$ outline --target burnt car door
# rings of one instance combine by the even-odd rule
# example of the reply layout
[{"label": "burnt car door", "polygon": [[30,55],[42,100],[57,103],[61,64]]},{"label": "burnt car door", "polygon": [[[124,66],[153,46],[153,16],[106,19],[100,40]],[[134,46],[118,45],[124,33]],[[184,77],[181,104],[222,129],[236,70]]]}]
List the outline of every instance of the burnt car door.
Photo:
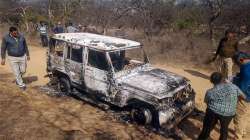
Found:
[{"label": "burnt car door", "polygon": [[48,56],[48,69],[50,70],[54,69],[58,69],[63,71],[64,69],[64,49],[66,45],[66,43],[60,40],[59,40],[52,38],[51,37],[50,42]]},{"label": "burnt car door", "polygon": [[83,58],[84,46],[77,45],[69,43],[67,43],[67,52],[65,60],[65,70],[68,74],[70,76],[71,80],[72,81],[78,84],[82,84],[83,76],[82,77],[83,69]]},{"label": "burnt car door", "polygon": [[85,67],[85,71],[84,78],[85,84],[87,88],[93,91],[96,91],[105,95],[106,96],[108,96],[108,73],[109,65],[107,59],[107,54],[108,53],[99,51],[88,49],[88,53],[87,58],[88,56],[88,61],[86,61]]}]

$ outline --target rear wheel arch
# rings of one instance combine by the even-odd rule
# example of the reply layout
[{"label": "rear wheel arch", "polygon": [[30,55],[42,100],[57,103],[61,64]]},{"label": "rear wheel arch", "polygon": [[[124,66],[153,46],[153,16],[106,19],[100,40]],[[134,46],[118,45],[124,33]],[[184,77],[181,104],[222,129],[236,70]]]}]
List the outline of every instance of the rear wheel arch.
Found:
[{"label": "rear wheel arch", "polygon": [[58,81],[58,88],[63,92],[65,92],[65,94],[70,94],[70,92],[71,92],[73,88],[72,83],[69,76],[65,74],[62,72],[55,70],[57,71],[54,71],[52,72],[54,77],[56,77]]},{"label": "rear wheel arch", "polygon": [[59,78],[57,79],[64,78],[65,78],[69,80],[70,81],[71,81],[69,76],[66,74],[62,72],[57,70],[53,70],[52,72],[53,76]]}]

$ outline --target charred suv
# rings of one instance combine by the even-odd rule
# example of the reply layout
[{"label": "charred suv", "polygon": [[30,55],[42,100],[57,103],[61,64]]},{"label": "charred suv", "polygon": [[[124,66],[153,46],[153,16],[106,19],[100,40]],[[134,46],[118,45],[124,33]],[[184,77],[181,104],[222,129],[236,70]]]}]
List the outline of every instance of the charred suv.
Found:
[{"label": "charred suv", "polygon": [[149,64],[148,58],[141,44],[137,42],[118,38],[92,34],[86,33],[66,33],[62,34],[55,34],[50,40],[50,45],[48,53],[48,58],[47,67],[48,73],[58,80],[60,90],[66,93],[70,93],[73,88],[83,91],[82,94],[88,93],[90,96],[94,97],[103,102],[106,103],[123,108],[129,109],[132,118],[137,122],[150,125],[157,127],[171,128],[178,124],[178,122],[187,116],[193,110],[195,93],[191,87],[189,82],[186,78],[164,70],[156,68]]}]

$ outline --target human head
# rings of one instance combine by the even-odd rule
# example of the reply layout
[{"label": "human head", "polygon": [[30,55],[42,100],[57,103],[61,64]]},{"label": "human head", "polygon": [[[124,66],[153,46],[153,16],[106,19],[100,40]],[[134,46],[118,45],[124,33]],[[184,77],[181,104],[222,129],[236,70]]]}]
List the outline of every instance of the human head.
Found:
[{"label": "human head", "polygon": [[59,26],[61,26],[61,22],[60,21],[56,24]]},{"label": "human head", "polygon": [[45,24],[45,22],[44,21],[40,21],[40,25],[44,26]]},{"label": "human head", "polygon": [[17,37],[18,35],[18,29],[15,27],[13,26],[9,28],[9,32],[12,36]]},{"label": "human head", "polygon": [[228,40],[229,39],[235,38],[236,34],[236,31],[233,29],[231,28],[227,30],[226,29],[225,36]]},{"label": "human head", "polygon": [[210,82],[214,84],[215,85],[216,85],[220,84],[223,80],[223,75],[222,74],[218,72],[216,72],[212,73],[212,75],[210,77]]}]

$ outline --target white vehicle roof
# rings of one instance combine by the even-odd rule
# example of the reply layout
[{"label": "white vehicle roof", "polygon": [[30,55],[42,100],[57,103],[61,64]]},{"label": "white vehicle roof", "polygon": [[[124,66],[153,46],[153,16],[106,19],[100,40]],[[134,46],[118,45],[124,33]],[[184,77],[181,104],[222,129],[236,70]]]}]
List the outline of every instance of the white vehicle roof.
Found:
[{"label": "white vehicle roof", "polygon": [[61,40],[78,45],[85,46],[95,49],[100,50],[106,51],[110,51],[123,50],[128,49],[141,47],[141,44],[138,42],[132,41],[130,40],[113,37],[101,35],[94,34],[88,33],[63,33],[59,34],[56,34],[52,37],[55,39]]}]

